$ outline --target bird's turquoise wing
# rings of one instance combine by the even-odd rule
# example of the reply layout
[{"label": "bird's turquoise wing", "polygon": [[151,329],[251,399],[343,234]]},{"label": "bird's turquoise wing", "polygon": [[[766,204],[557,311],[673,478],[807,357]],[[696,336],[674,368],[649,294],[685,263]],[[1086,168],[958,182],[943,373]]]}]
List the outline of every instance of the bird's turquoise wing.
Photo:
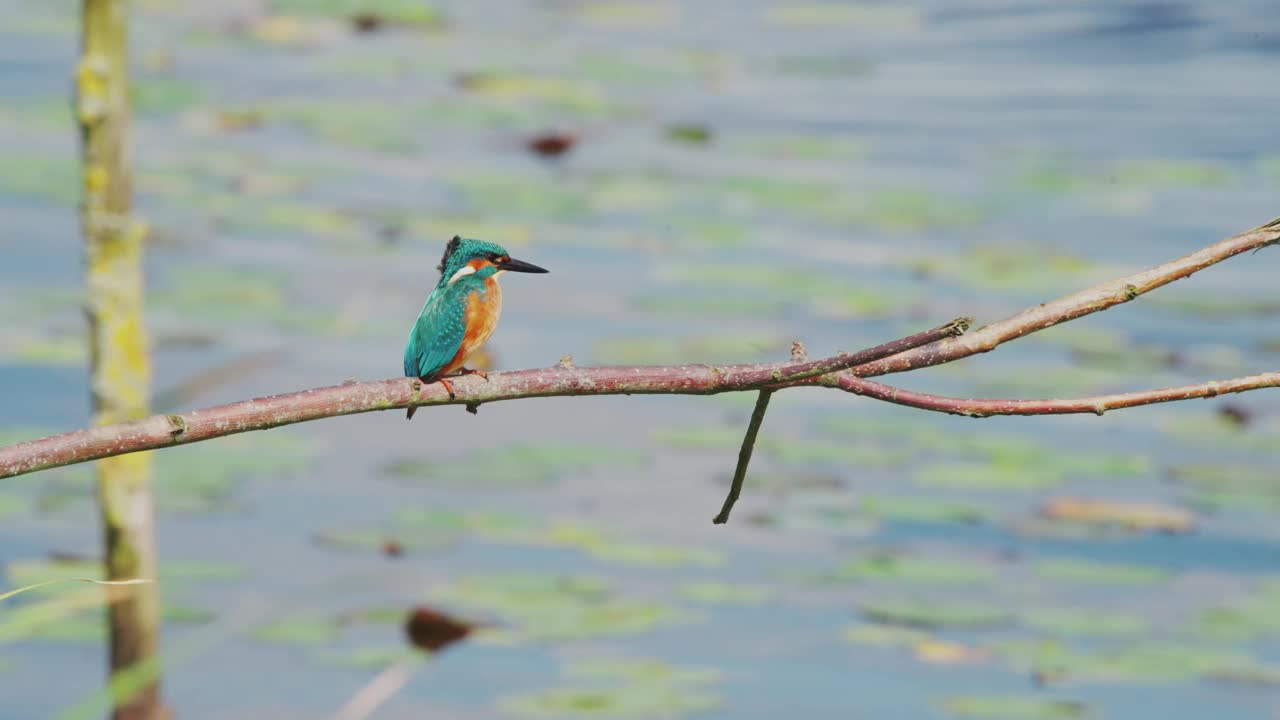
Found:
[{"label": "bird's turquoise wing", "polygon": [[432,379],[453,359],[462,343],[465,333],[465,297],[457,291],[460,283],[435,290],[428,299],[409,337],[404,356],[404,370],[406,376]]}]

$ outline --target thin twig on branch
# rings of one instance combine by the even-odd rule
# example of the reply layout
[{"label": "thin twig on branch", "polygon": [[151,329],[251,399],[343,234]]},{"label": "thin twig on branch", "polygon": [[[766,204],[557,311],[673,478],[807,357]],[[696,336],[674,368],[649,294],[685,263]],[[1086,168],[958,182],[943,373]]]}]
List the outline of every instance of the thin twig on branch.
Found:
[{"label": "thin twig on branch", "polygon": [[763,389],[759,393],[740,451],[730,490],[724,502],[720,511],[712,521],[716,524],[726,524],[732,509],[738,499],[745,480],[746,474],[759,430],[762,424],[773,390]]},{"label": "thin twig on branch", "polygon": [[[720,366],[698,365],[576,368],[568,361],[549,368],[489,374],[488,379],[465,377],[454,380],[455,399],[439,384],[424,385],[415,379],[400,378],[335,386],[248,400],[206,409],[81,430],[0,448],[0,478],[118,455],[337,416],[426,405],[460,404],[473,408],[483,403],[537,397],[636,394],[706,395],[726,392],[797,387],[832,387],[878,399],[933,410],[979,416],[994,414],[1037,415],[1068,412],[1091,412],[1277,386],[1275,373],[1191,386],[1089,398],[1044,400],[954,399],[915,393],[861,379],[949,362],[989,350],[1009,340],[1119,304],[1241,253],[1280,243],[1280,219],[1174,261],[1040,305],[958,338],[962,323],[956,323],[860,353],[842,354],[820,360]],[[918,345],[923,336],[949,329],[941,339]]]}]

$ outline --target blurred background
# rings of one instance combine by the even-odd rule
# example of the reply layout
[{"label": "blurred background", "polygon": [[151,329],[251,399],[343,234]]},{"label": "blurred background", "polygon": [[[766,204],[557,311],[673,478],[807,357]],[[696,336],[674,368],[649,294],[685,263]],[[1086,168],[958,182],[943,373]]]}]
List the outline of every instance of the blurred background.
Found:
[{"label": "blurred background", "polygon": [[[154,352],[154,411],[178,411],[265,394],[400,375],[403,342],[431,286],[445,241],[455,233],[499,242],[552,274],[506,278],[504,317],[485,359],[490,370],[545,366],[570,353],[579,364],[775,360],[798,338],[814,356],[863,347],[968,314],[981,322],[1167,260],[1280,215],[1280,16],[1271,2],[1056,2],[1041,0],[810,2],[283,0],[217,3],[137,0],[131,15],[136,206],[153,227],[146,246],[147,322]],[[485,405],[476,418],[455,407],[371,414],[234,437],[155,454],[166,699],[180,718],[325,718],[409,650],[402,621],[419,606],[487,626],[420,666],[375,717],[506,718],[1276,718],[1280,712],[1280,409],[1272,392],[1082,417],[968,420],[911,411],[833,392],[799,390],[775,396],[743,499],[727,527],[710,524],[726,489],[753,396],[550,399]],[[84,426],[89,421],[78,200],[78,142],[68,100],[79,41],[79,4],[65,0],[0,0],[0,444]],[[963,396],[1058,397],[1187,383],[1277,369],[1280,359],[1280,249],[1240,257],[1126,306],[1024,339],[993,354],[892,379],[908,388]],[[7,479],[0,487],[0,560],[8,588],[54,577],[98,575],[99,533],[90,466]],[[100,607],[49,623],[0,622],[0,718],[52,717],[93,695],[105,675]],[[5,602],[20,609],[69,591],[63,587]]]}]

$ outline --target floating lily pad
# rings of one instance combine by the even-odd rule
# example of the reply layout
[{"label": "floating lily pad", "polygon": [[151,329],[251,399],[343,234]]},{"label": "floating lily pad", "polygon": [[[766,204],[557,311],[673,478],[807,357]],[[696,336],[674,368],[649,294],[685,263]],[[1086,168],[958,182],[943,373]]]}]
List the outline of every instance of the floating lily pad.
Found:
[{"label": "floating lily pad", "polygon": [[1067,158],[1042,157],[1029,159],[1019,179],[1021,185],[1030,189],[1052,192],[1082,192],[1131,188],[1154,189],[1188,187],[1220,187],[1232,181],[1232,173],[1225,167],[1200,162],[1162,159],[1134,160],[1122,160],[1103,167],[1091,167]]},{"label": "floating lily pad", "polygon": [[596,343],[593,350],[593,356],[598,362],[606,364],[660,364],[749,362],[782,353],[790,342],[773,334],[753,334],[737,333],[732,335],[710,336],[683,339],[663,338],[602,340]]},{"label": "floating lily pad", "polygon": [[985,488],[1009,490],[1038,490],[1058,484],[1063,479],[1059,469],[1045,467],[1039,468],[993,465],[969,462],[952,462],[948,463],[931,463],[918,466],[912,473],[915,480],[924,485],[961,488]]},{"label": "floating lily pad", "polygon": [[922,629],[980,629],[1005,625],[1015,619],[1010,612],[996,606],[982,603],[958,601],[928,601],[908,599],[875,601],[863,604],[860,609],[865,618],[872,622]]},{"label": "floating lily pad", "polygon": [[1233,180],[1230,171],[1224,167],[1201,162],[1175,160],[1153,159],[1151,160],[1125,161],[1117,163],[1105,172],[1107,182],[1125,186],[1208,187],[1219,187]]},{"label": "floating lily pad", "polygon": [[400,458],[386,467],[386,472],[400,478],[472,485],[544,484],[569,474],[585,472],[601,467],[636,467],[645,463],[645,456],[638,451],[594,445],[552,444],[508,446],[500,453],[490,455],[481,463],[472,458],[455,461],[437,461],[413,458]]},{"label": "floating lily pad", "polygon": [[567,675],[574,677],[592,677],[612,679],[640,683],[647,683],[686,686],[696,686],[710,683],[719,679],[720,673],[711,669],[672,666],[660,661],[644,659],[594,659],[571,663],[567,669]]},{"label": "floating lily pad", "polygon": [[606,0],[579,6],[578,12],[584,17],[592,22],[606,25],[628,27],[644,27],[649,28],[667,26],[676,20],[680,15],[680,9],[674,4],[657,0],[641,2],[633,0]]},{"label": "floating lily pad", "polygon": [[892,582],[918,584],[959,585],[989,582],[994,579],[995,573],[991,567],[954,558],[934,558],[907,554],[881,553],[840,564],[825,575],[832,580],[859,582]]},{"label": "floating lily pad", "polygon": [[786,307],[782,301],[760,296],[672,292],[654,292],[633,297],[630,302],[638,310],[652,314],[683,316],[689,314],[705,317],[714,315],[745,318],[750,317],[756,318],[781,314]]},{"label": "floating lily pad", "polygon": [[1142,616],[1125,613],[1090,610],[1081,610],[1065,608],[1028,610],[1020,615],[1022,623],[1038,632],[1065,637],[1092,636],[1118,636],[1139,635],[1147,631],[1150,627],[1148,620]]},{"label": "floating lily pad", "polygon": [[880,519],[930,523],[948,523],[971,524],[983,522],[989,519],[990,512],[986,507],[975,504],[924,497],[904,496],[877,496],[862,498],[858,507],[867,514]]},{"label": "floating lily pad", "polygon": [[1048,579],[1074,583],[1120,585],[1143,585],[1156,583],[1168,579],[1170,573],[1159,568],[1145,566],[1114,563],[1100,563],[1063,558],[1041,560],[1034,563],[1033,568],[1037,574]]},{"label": "floating lily pad", "polygon": [[886,448],[881,445],[869,443],[831,443],[816,441],[807,441],[797,438],[765,438],[757,441],[757,446],[779,463],[794,465],[837,465],[849,467],[896,467],[905,464],[909,457],[907,452]]},{"label": "floating lily pad", "polygon": [[399,555],[405,552],[446,547],[454,542],[455,538],[450,534],[422,528],[411,529],[373,530],[361,529],[329,530],[321,531],[314,536],[317,544],[349,550],[368,551]]},{"label": "floating lily pad", "polygon": [[303,15],[348,19],[363,16],[375,16],[388,23],[407,25],[434,26],[440,24],[444,19],[440,11],[428,3],[421,0],[271,0],[271,6],[276,12]]},{"label": "floating lily pad", "polygon": [[339,627],[333,620],[325,618],[291,617],[267,624],[254,630],[251,636],[256,640],[276,644],[299,646],[314,646],[331,644],[337,638]]},{"label": "floating lily pad", "polygon": [[1280,580],[1262,584],[1260,589],[1236,601],[1215,606],[1203,611],[1197,620],[1196,629],[1202,635],[1218,639],[1247,640],[1280,634]]},{"label": "floating lily pad", "polygon": [[80,200],[80,170],[76,162],[69,156],[61,158],[54,154],[35,156],[7,153],[0,160],[0,191],[28,197],[39,198],[59,206],[70,207]]},{"label": "floating lily pad", "polygon": [[825,28],[838,27],[854,27],[866,32],[882,32],[886,30],[912,30],[920,28],[925,18],[919,9],[879,3],[788,3],[770,7],[766,14],[770,21],[781,25]]},{"label": "floating lily pad", "polygon": [[743,428],[705,425],[707,426],[698,426],[654,428],[650,430],[650,437],[661,444],[679,449],[718,450],[740,447],[745,430]]},{"label": "floating lily pad", "polygon": [[514,714],[526,717],[676,718],[717,707],[720,701],[716,695],[707,691],[705,686],[715,681],[717,673],[698,669],[675,668],[656,661],[605,661],[580,662],[570,666],[568,674],[578,680],[575,684],[534,694],[504,699],[502,706]]},{"label": "floating lily pad", "polygon": [[698,603],[712,605],[754,605],[766,602],[772,595],[771,589],[753,585],[712,581],[689,582],[680,586],[679,592],[685,598]]},{"label": "floating lily pad", "polygon": [[402,644],[398,645],[360,647],[345,649],[321,649],[309,655],[307,659],[324,666],[364,670],[372,670],[384,668],[398,663],[418,661],[425,657],[423,651]]},{"label": "floating lily pad", "polygon": [[[0,520],[8,516],[23,513],[30,507],[30,501],[24,496],[8,492],[0,493]],[[7,444],[0,438],[0,446]]]},{"label": "floating lily pad", "polygon": [[408,107],[396,112],[388,112],[385,108],[364,103],[347,101],[343,102],[290,102],[273,107],[266,116],[302,129],[318,138],[350,148],[391,153],[416,152],[421,148],[422,139],[421,130],[412,124],[408,118],[424,116],[428,109],[424,107]]},{"label": "floating lily pad", "polygon": [[942,706],[948,713],[960,717],[990,720],[1051,720],[1094,717],[1094,714],[1086,704],[1077,701],[1057,699],[1033,695],[990,695],[986,696],[962,696],[950,698],[943,702]]},{"label": "floating lily pad", "polygon": [[319,332],[333,326],[333,312],[293,302],[289,296],[290,282],[287,275],[258,268],[239,268],[198,265],[175,268],[165,274],[158,288],[149,294],[148,301],[169,315],[181,318],[186,328],[203,324],[218,328],[226,326],[244,327],[267,326],[290,330]]},{"label": "floating lily pad", "polygon": [[1019,668],[1025,668],[1044,677],[1082,679],[1121,682],[1173,682],[1225,673],[1242,673],[1257,670],[1263,666],[1246,653],[1208,646],[1165,643],[1127,644],[1121,647],[1086,650],[1075,648],[1056,641],[1016,641],[998,642],[992,646],[997,654]]},{"label": "floating lily pad", "polygon": [[980,453],[986,457],[987,463],[962,461],[945,463],[929,463],[916,468],[913,475],[920,483],[945,486],[1014,489],[1036,489],[1056,485],[1070,476],[1103,477],[1124,477],[1142,474],[1150,469],[1150,462],[1145,456],[1101,453],[1069,453],[1048,449],[1036,443],[1012,437],[978,437],[967,439],[968,454]]},{"label": "floating lily pad", "polygon": [[976,246],[966,252],[941,258],[930,257],[913,261],[910,268],[923,276],[945,280],[961,286],[984,290],[1027,291],[1043,292],[1056,288],[1074,287],[1099,271],[1095,265],[1082,257],[1031,245],[1003,245],[985,244]]},{"label": "floating lily pad", "polygon": [[1178,441],[1200,446],[1254,450],[1272,450],[1276,447],[1274,434],[1266,431],[1266,425],[1257,425],[1246,428],[1228,418],[1216,414],[1212,415],[1206,414],[1183,414],[1167,418],[1157,426],[1161,432]]},{"label": "floating lily pad", "polygon": [[866,144],[861,140],[844,136],[833,136],[786,134],[774,135],[732,135],[726,139],[726,145],[736,153],[815,160],[855,161],[863,159],[867,151]]},{"label": "floating lily pad", "polygon": [[674,608],[657,604],[617,598],[607,585],[593,578],[511,573],[467,576],[433,594],[439,599],[475,610],[496,613],[506,618],[526,636],[534,639],[563,640],[642,633],[656,627],[678,622],[684,614]]},{"label": "floating lily pad", "polygon": [[977,202],[918,189],[906,188],[880,191],[866,195],[859,195],[856,202],[851,202],[828,213],[829,218],[847,223],[867,225],[891,232],[921,232],[933,229],[979,225],[986,217],[989,211]]},{"label": "floating lily pad", "polygon": [[664,134],[667,139],[676,142],[694,145],[706,145],[710,143],[713,137],[713,132],[707,125],[685,124],[683,125],[672,125],[665,129]]},{"label": "floating lily pad", "polygon": [[199,104],[203,98],[203,93],[199,87],[190,82],[171,77],[161,76],[143,76],[130,84],[130,93],[133,110],[141,115],[159,115],[177,112]]},{"label": "floating lily pad", "polygon": [[845,639],[852,643],[874,647],[892,648],[903,647],[912,647],[922,642],[929,640],[932,636],[926,631],[910,627],[903,627],[894,625],[872,624],[865,623],[851,626],[847,628],[844,634]]},{"label": "floating lily pad", "polygon": [[597,113],[607,108],[608,104],[603,93],[591,85],[575,80],[547,75],[538,75],[497,72],[479,72],[465,75],[459,82],[460,87],[469,92],[511,101],[532,101],[584,113]]},{"label": "floating lily pad", "polygon": [[722,553],[709,549],[684,546],[649,544],[615,539],[599,529],[580,524],[568,523],[556,523],[537,536],[536,540],[552,545],[578,548],[601,560],[628,565],[660,567],[694,566],[711,567],[723,564],[724,560]]}]

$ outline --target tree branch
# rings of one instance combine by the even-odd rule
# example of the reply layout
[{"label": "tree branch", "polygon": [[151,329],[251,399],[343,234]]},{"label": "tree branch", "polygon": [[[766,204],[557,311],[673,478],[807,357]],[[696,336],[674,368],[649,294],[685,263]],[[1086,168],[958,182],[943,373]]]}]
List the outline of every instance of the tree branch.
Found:
[{"label": "tree branch", "polygon": [[487,380],[474,376],[454,378],[455,399],[438,382],[430,385],[404,378],[342,385],[248,400],[181,414],[158,415],[141,420],[81,430],[0,448],[0,478],[118,455],[337,416],[426,405],[460,404],[472,409],[486,402],[553,396],[655,394],[707,395],[725,392],[767,389],[773,391],[796,386],[834,387],[878,399],[924,409],[972,415],[1090,412],[1277,386],[1275,373],[1200,385],[1080,399],[1040,400],[956,399],[920,394],[875,383],[862,378],[949,362],[983,352],[1027,334],[1114,306],[1239,254],[1280,242],[1280,219],[1220,242],[1177,260],[1043,304],[957,338],[969,326],[966,319],[853,354],[843,353],[822,360],[716,366],[696,365],[576,368],[568,358],[555,367],[490,374]]},{"label": "tree branch", "polygon": [[553,396],[657,394],[705,395],[757,389],[779,383],[800,382],[961,334],[971,321],[963,317],[939,327],[854,353],[842,353],[821,360],[716,366],[700,365],[575,368],[568,357],[555,367],[489,374],[486,380],[475,375],[452,378],[454,397],[439,383],[426,385],[413,378],[347,384],[253,399],[181,414],[157,415],[141,420],[76,431],[0,448],[0,478],[124,454],[202,441],[218,437],[332,417],[414,406],[460,404],[472,409],[486,402]]},{"label": "tree branch", "polygon": [[1187,400],[1212,398],[1221,395],[1280,386],[1280,371],[1220,381],[1151,390],[1068,399],[962,399],[919,393],[882,384],[845,373],[822,379],[822,385],[887,402],[920,409],[978,418],[999,415],[1102,414],[1108,410]]},{"label": "tree branch", "polygon": [[866,377],[907,371],[950,362],[976,354],[988,352],[1001,344],[1049,327],[1122,304],[1165,285],[1188,277],[1197,272],[1242,253],[1280,243],[1280,217],[1269,223],[1221,241],[1183,257],[1123,278],[1103,283],[1044,304],[1027,309],[1007,318],[984,326],[957,341],[934,344],[878,361],[852,368],[848,374]]}]

